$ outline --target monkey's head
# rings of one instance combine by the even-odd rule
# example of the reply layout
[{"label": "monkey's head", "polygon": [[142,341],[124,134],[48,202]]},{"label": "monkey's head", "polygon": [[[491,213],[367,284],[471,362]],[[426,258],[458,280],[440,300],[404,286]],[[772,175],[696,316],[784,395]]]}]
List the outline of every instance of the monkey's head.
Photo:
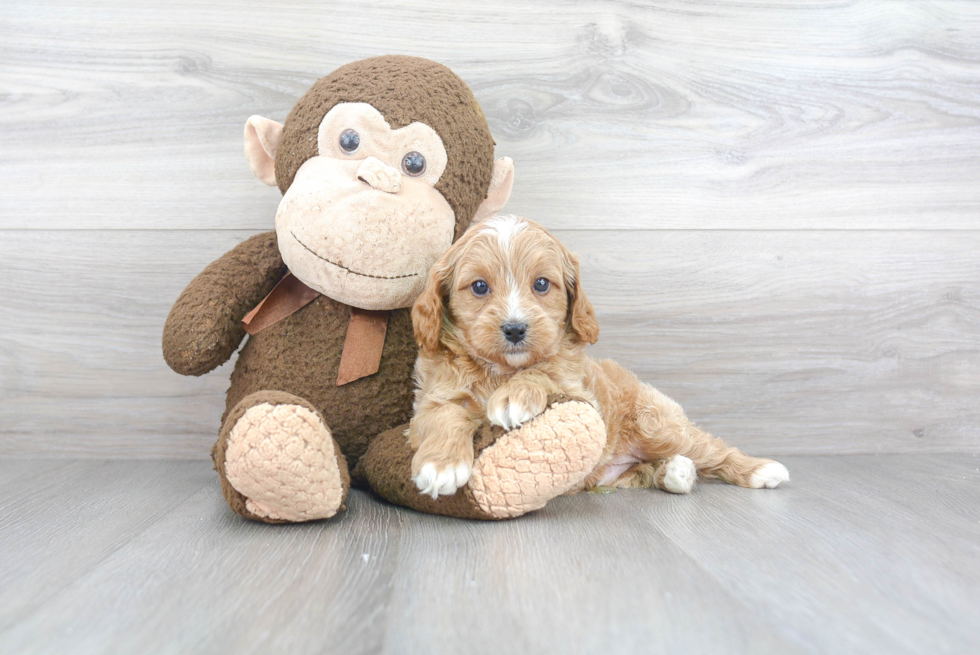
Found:
[{"label": "monkey's head", "polygon": [[514,176],[511,159],[493,160],[494,143],[481,110],[467,85],[445,66],[425,59],[402,56],[383,56],[348,64],[316,82],[291,110],[284,125],[253,115],[245,126],[245,153],[254,174],[269,185],[277,185],[283,194],[275,222],[280,252],[291,272],[308,286],[338,301],[365,309],[392,309],[410,306],[424,287],[429,268],[477,216],[497,212],[508,200]]}]

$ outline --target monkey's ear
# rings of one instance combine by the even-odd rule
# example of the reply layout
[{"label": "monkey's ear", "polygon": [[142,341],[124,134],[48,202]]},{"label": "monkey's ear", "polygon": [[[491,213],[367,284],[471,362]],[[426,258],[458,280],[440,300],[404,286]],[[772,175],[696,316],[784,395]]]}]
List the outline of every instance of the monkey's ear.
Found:
[{"label": "monkey's ear", "polygon": [[473,219],[474,223],[482,221],[500,211],[507,203],[511,194],[514,180],[514,165],[512,159],[508,157],[503,157],[494,163],[491,180],[486,199],[482,202]]},{"label": "monkey's ear", "polygon": [[282,124],[254,114],[246,122],[244,133],[244,149],[246,158],[255,176],[267,185],[276,186],[275,169],[275,159],[276,153],[283,128]]}]

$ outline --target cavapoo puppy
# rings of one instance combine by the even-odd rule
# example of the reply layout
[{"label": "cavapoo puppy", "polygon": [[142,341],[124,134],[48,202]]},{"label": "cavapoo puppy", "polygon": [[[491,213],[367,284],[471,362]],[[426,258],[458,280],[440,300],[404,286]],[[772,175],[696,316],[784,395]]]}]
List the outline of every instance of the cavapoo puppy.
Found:
[{"label": "cavapoo puppy", "polygon": [[698,475],[746,487],[774,487],[790,478],[787,469],[779,462],[747,456],[692,424],[677,403],[611,360],[594,360],[585,354],[585,345],[597,342],[599,330],[596,315],[581,286],[578,259],[539,224],[516,216],[498,216],[477,224],[444,253],[432,269],[427,286],[413,307],[412,317],[420,351],[415,372],[417,387],[408,438],[416,451],[412,464],[413,479],[420,492],[434,497],[453,494],[469,480],[474,459],[473,437],[480,424],[486,420],[510,430],[544,412],[549,394],[561,394],[593,403],[607,427],[607,443],[599,464],[585,481],[583,486],[654,487],[675,493],[690,493]]}]

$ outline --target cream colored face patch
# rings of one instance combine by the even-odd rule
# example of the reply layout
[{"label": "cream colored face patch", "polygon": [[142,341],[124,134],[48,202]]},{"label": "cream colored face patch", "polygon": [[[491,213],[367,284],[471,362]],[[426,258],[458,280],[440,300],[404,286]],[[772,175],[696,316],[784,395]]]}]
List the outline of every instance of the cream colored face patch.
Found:
[{"label": "cream colored face patch", "polygon": [[385,310],[411,306],[421,292],[430,267],[452,242],[456,218],[450,205],[434,187],[447,165],[446,151],[438,134],[426,124],[414,123],[394,131],[378,111],[366,103],[346,103],[335,106],[322,120],[318,133],[319,154],[303,163],[281,202],[276,217],[276,228],[281,255],[292,273],[308,286],[338,301],[368,310]]},{"label": "cream colored face patch", "polygon": [[[444,145],[437,132],[423,123],[415,122],[393,131],[382,114],[368,103],[342,103],[333,107],[322,120],[318,132],[318,151],[320,156],[361,160],[374,157],[403,174],[425,182],[433,187],[438,181],[446,167],[448,159]],[[413,153],[418,153],[424,159],[424,168],[419,175],[405,169],[405,158]],[[343,148],[356,142],[358,147],[350,150]]]}]

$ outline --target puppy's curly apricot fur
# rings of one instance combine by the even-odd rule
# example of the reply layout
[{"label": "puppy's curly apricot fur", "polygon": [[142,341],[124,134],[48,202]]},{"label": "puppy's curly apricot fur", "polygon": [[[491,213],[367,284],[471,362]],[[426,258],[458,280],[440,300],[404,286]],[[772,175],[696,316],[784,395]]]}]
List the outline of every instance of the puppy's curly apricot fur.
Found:
[{"label": "puppy's curly apricot fur", "polygon": [[421,350],[415,367],[416,391],[409,437],[416,450],[412,473],[419,488],[433,494],[450,494],[467,482],[473,462],[472,436],[484,420],[511,430],[543,412],[548,395],[558,393],[588,400],[600,411],[607,428],[607,444],[599,464],[583,484],[586,489],[602,484],[620,487],[654,487],[677,493],[689,493],[698,475],[746,487],[774,487],[790,478],[785,467],[775,461],[750,457],[695,426],[677,403],[611,360],[594,360],[585,354],[585,345],[596,342],[599,331],[596,314],[581,286],[579,260],[538,223],[514,216],[499,216],[473,226],[433,267],[426,287],[412,309],[413,327]]}]

